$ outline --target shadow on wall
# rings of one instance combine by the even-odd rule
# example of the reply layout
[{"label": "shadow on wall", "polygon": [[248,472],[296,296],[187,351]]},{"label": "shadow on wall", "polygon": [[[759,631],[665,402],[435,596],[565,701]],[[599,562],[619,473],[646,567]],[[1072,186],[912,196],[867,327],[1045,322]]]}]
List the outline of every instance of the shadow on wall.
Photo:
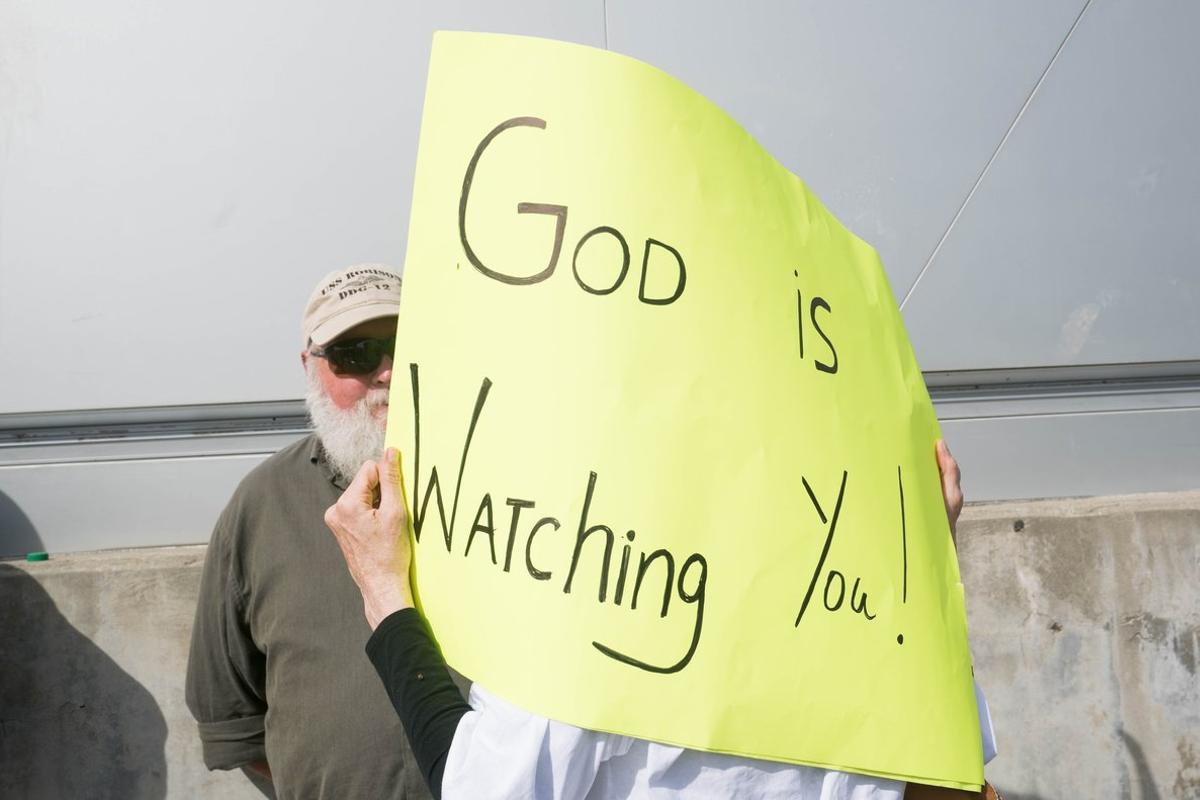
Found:
[{"label": "shadow on wall", "polygon": [[44,550],[44,545],[34,526],[20,507],[4,492],[0,490],[0,558],[10,556],[23,556],[30,552]]},{"label": "shadow on wall", "polygon": [[[1128,785],[1116,790],[1113,797],[1136,797],[1142,800],[1162,800],[1140,743],[1123,728],[1119,728],[1118,733],[1128,752],[1129,757],[1133,764],[1136,782],[1139,790],[1136,794],[1131,795]],[[1012,793],[1001,790],[1004,800],[1050,800],[1039,795],[1029,794]]]},{"label": "shadow on wall", "polygon": [[1143,800],[1160,800],[1160,795],[1156,787],[1154,777],[1147,762],[1143,749],[1138,741],[1123,728],[1119,728],[1118,733],[1128,752],[1129,756],[1133,763],[1136,779],[1140,789],[1139,797]]},{"label": "shadow on wall", "polygon": [[104,797],[161,798],[166,795],[165,718],[151,694],[94,644],[67,622],[42,586],[20,568],[0,562],[0,630],[4,641],[0,653],[0,796],[30,798]]}]

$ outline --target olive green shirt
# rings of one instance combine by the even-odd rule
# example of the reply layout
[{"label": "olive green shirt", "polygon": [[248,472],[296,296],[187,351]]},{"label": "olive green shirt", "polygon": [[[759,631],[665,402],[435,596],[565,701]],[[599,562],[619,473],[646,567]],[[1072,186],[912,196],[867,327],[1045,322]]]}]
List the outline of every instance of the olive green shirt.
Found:
[{"label": "olive green shirt", "polygon": [[187,703],[198,722],[206,765],[211,769],[232,769],[260,759],[269,762],[278,798],[429,798],[392,703],[363,650],[371,632],[364,618],[362,597],[350,576],[336,541],[322,518],[344,489],[334,478],[317,438],[311,435],[268,458],[242,481],[217,523],[206,555],[185,686]]}]

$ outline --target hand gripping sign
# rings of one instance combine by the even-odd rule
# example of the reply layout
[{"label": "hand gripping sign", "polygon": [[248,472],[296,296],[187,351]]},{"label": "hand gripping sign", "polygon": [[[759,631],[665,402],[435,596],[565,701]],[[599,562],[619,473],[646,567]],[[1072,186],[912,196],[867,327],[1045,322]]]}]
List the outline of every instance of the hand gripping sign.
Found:
[{"label": "hand gripping sign", "polygon": [[840,225],[810,192],[717,107],[660,70],[608,52],[543,40],[441,32],[434,41],[416,173],[387,439],[403,452],[419,599],[449,663],[492,691],[531,711],[572,724],[690,747],[966,788],[982,783],[982,762],[962,594],[934,459],[937,422],[877,254]]}]

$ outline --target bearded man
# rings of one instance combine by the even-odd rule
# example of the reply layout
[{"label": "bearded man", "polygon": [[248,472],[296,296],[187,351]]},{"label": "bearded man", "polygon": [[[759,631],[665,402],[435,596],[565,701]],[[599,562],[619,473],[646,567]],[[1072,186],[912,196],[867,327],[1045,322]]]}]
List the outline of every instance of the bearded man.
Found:
[{"label": "bearded man", "polygon": [[267,459],[242,481],[216,524],[206,556],[187,672],[186,700],[199,726],[205,764],[210,769],[249,769],[272,780],[277,798],[429,798],[400,724],[363,650],[371,632],[364,619],[361,597],[324,522],[324,511],[338,499],[364,461],[380,458],[383,448],[401,278],[382,265],[360,265],[330,273],[316,286],[303,315],[301,360],[308,377],[307,406],[316,432]]}]

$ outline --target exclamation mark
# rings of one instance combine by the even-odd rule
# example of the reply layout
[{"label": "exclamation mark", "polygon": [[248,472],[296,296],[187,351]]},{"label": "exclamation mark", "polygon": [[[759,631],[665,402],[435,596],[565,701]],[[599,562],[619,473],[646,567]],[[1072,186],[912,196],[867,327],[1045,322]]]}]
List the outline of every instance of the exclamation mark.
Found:
[{"label": "exclamation mark", "polygon": [[[902,541],[902,562],[903,566],[902,581],[902,602],[906,604],[907,600],[907,553],[906,530],[903,484],[901,467],[898,465],[897,469],[901,517]],[[902,645],[904,641],[903,633],[897,635],[897,643]]]}]

